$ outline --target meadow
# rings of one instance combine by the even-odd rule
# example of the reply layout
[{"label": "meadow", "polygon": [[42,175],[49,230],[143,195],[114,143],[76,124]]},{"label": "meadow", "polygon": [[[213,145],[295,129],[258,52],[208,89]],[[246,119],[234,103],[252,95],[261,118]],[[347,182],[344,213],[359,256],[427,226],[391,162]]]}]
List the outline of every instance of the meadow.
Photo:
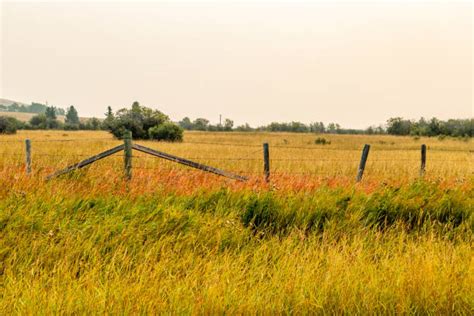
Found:
[{"label": "meadow", "polygon": [[[183,143],[136,142],[146,146],[246,176],[248,182],[239,182],[134,152],[132,180],[126,181],[123,175],[123,154],[117,154],[76,172],[48,181],[44,179],[48,174],[121,143],[104,132],[22,131],[15,135],[0,136],[0,314],[143,313],[166,312],[184,314],[235,313],[311,313],[324,314],[343,313],[474,314],[474,173],[472,139],[394,137],[390,136],[186,132]],[[372,144],[363,180],[356,184],[355,178],[363,144]],[[271,182],[266,184],[263,176],[262,142],[270,144]],[[32,174],[25,173],[24,141],[28,137],[32,142]],[[424,178],[419,175],[421,143],[427,145],[427,164]],[[331,144],[315,144],[317,137],[325,137]]]}]

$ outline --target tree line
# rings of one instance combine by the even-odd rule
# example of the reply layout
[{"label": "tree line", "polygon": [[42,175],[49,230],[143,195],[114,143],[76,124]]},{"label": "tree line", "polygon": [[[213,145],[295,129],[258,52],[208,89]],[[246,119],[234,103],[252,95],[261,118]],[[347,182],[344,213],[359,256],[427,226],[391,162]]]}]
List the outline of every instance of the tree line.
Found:
[{"label": "tree line", "polygon": [[474,133],[474,119],[449,119],[445,121],[434,118],[428,119],[422,118],[417,121],[404,119],[400,117],[390,118],[387,122],[387,126],[386,130],[387,134],[396,135],[428,136],[441,136],[439,135],[457,137],[472,137]]},{"label": "tree line", "polygon": [[269,124],[254,128],[247,124],[234,127],[233,121],[229,119],[225,119],[223,124],[211,125],[208,119],[200,118],[192,120],[187,116],[177,123],[185,130],[210,131],[237,131],[248,132],[255,131],[278,132],[311,133],[346,134],[366,134],[370,135],[375,134],[403,135],[420,136],[435,136],[472,137],[474,133],[474,119],[450,119],[445,121],[434,118],[428,120],[423,118],[419,119],[418,121],[405,119],[398,117],[387,120],[386,125],[372,126],[365,129],[351,129],[343,128],[337,123],[330,123],[326,125],[322,122],[315,122],[308,124],[296,121],[290,122],[273,122]]},{"label": "tree line", "polygon": [[[45,113],[48,107],[49,106],[44,104],[33,102],[29,105],[23,104],[19,104],[15,102],[16,103],[14,103],[10,105],[4,105],[0,104],[0,111],[8,112],[31,113]],[[65,115],[66,111],[65,109],[57,107],[53,107],[56,115]]]},{"label": "tree line", "polygon": [[[134,102],[130,109],[122,108],[115,112],[109,106],[105,114],[105,119],[91,118],[80,121],[77,109],[72,105],[65,110],[52,106],[48,106],[33,102],[28,108],[39,112],[27,122],[21,122],[11,117],[0,116],[0,133],[15,133],[17,129],[53,129],[76,130],[108,130],[115,136],[120,138],[126,130],[131,131],[134,138],[178,141],[182,139],[183,130],[206,131],[218,132],[223,131],[256,132],[260,131],[271,132],[346,134],[382,134],[397,135],[432,136],[472,137],[474,133],[474,119],[449,119],[444,121],[436,118],[414,120],[410,120],[399,117],[389,119],[384,126],[372,126],[365,129],[352,129],[342,128],[338,123],[330,123],[326,125],[322,122],[315,122],[308,124],[296,121],[290,122],[275,122],[254,128],[247,124],[234,126],[234,121],[228,118],[224,119],[223,123],[211,124],[209,120],[202,118],[191,119],[186,117],[176,123],[172,122],[168,116],[157,110],[142,106],[138,102]],[[64,122],[58,120],[59,113],[64,113]],[[17,108],[14,104],[9,106],[10,112]]]}]

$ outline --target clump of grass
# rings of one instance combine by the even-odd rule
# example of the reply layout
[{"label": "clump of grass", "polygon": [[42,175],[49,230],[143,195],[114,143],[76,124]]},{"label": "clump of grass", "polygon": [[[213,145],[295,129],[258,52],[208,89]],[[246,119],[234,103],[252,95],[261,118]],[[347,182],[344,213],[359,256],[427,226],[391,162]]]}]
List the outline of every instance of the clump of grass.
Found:
[{"label": "clump of grass", "polygon": [[314,144],[319,145],[330,145],[331,143],[331,141],[326,139],[327,138],[321,137],[319,137],[315,139]]},{"label": "clump of grass", "polygon": [[462,225],[469,228],[474,213],[473,206],[473,199],[466,197],[463,191],[450,189],[444,190],[432,185],[422,182],[418,182],[411,185],[396,188],[390,187],[382,188],[370,194],[358,194],[335,190],[321,189],[313,192],[314,196],[279,196],[275,193],[269,192],[250,196],[242,214],[242,224],[255,230],[262,230],[268,233],[286,233],[296,228],[305,231],[312,231],[321,232],[329,222],[346,227],[354,226],[353,218],[357,218],[362,227],[386,229],[400,224],[409,230],[418,229],[435,224],[444,227],[456,228]]}]

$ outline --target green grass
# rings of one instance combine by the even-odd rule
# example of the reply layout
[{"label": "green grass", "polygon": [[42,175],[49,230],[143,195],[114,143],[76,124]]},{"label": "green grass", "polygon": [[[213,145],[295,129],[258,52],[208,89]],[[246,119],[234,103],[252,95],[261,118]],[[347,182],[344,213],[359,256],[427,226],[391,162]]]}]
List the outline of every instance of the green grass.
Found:
[{"label": "green grass", "polygon": [[474,263],[473,259],[474,197],[472,186],[444,188],[434,183],[418,182],[400,187],[380,186],[368,193],[355,187],[333,188],[323,186],[312,191],[274,191],[262,188],[234,190],[221,188],[188,194],[166,190],[138,195],[100,193],[88,194],[76,188],[73,180],[47,184],[27,191],[11,190],[0,201],[0,314],[103,313],[154,313],[166,311],[174,313],[353,313],[403,313],[470,314],[474,313]]}]

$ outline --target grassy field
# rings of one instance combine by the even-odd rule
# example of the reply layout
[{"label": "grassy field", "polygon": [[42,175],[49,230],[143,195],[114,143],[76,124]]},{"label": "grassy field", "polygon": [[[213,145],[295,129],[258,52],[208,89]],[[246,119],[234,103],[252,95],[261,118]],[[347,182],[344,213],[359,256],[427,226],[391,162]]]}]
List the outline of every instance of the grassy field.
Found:
[{"label": "grassy field", "polygon": [[[182,314],[237,313],[351,313],[474,314],[474,173],[472,140],[378,136],[355,136],[266,133],[186,133],[184,143],[174,144],[139,141],[138,143],[250,177],[243,183],[194,170],[134,152],[132,181],[123,180],[123,154],[117,154],[80,171],[49,181],[43,181],[47,174],[121,143],[104,132],[24,132],[0,138],[0,314],[103,313],[154,313],[167,311]],[[372,145],[363,181],[354,183],[362,146],[367,143]],[[271,184],[263,182],[262,142],[270,143]],[[27,137],[32,140],[33,173],[26,176],[24,165],[24,141]],[[428,145],[426,175],[419,179],[420,144]],[[316,137],[326,137],[331,145],[315,145]]]}]

